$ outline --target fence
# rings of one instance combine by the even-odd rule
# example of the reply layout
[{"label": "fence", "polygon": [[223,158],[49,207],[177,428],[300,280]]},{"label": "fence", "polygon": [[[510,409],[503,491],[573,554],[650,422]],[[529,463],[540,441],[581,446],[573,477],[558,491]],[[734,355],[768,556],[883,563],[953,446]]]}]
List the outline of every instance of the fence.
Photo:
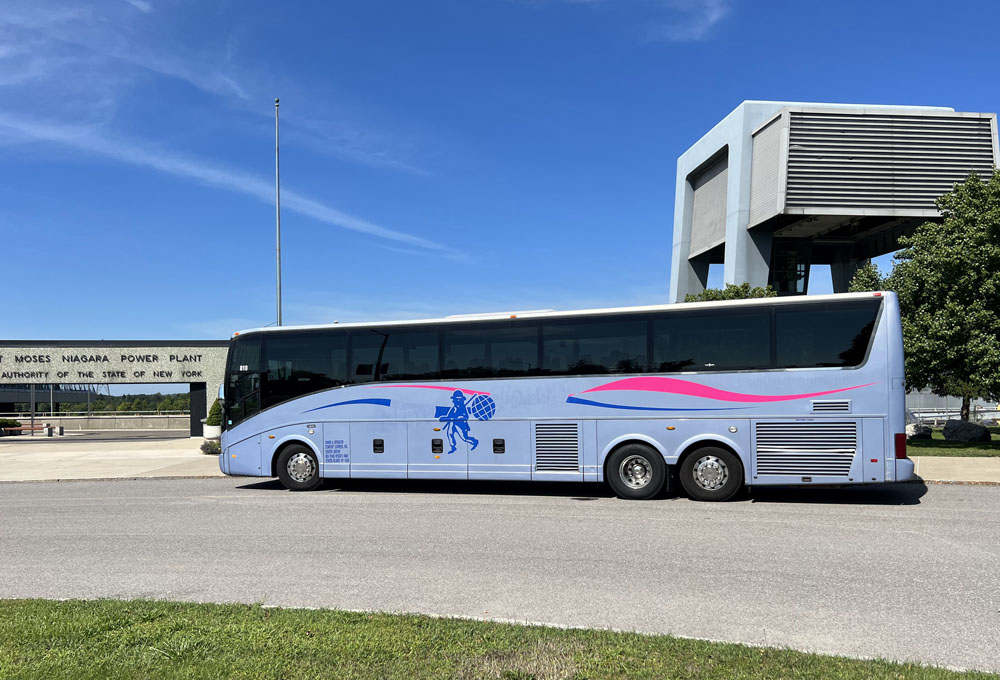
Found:
[{"label": "fence", "polygon": [[[35,417],[35,424],[47,423],[55,427],[63,427],[65,431],[100,430],[188,430],[190,426],[190,414],[185,412],[109,412],[103,413],[93,411],[90,415],[58,413],[51,416],[46,413],[38,413]],[[1,417],[13,417],[26,424],[32,419],[30,414],[15,414]]]},{"label": "fence", "polygon": [[[920,408],[916,409],[908,409],[909,420],[934,427],[943,426],[946,421],[954,419],[960,419],[960,409]],[[988,425],[996,425],[1000,420],[1000,409],[984,409],[973,407],[970,411],[970,421]]]}]

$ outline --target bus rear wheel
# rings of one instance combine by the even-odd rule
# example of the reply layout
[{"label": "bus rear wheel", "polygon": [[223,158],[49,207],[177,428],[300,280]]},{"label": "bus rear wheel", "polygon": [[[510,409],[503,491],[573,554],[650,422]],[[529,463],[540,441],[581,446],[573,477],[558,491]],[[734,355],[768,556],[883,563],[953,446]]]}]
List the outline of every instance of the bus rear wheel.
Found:
[{"label": "bus rear wheel", "polygon": [[730,451],[717,447],[704,447],[696,450],[686,457],[680,467],[680,482],[691,499],[703,501],[722,501],[729,500],[738,493],[743,486],[744,471],[740,459]]},{"label": "bus rear wheel", "polygon": [[305,446],[295,444],[287,447],[280,453],[276,465],[278,477],[286,488],[297,491],[307,491],[315,489],[321,485],[318,461],[312,450]]},{"label": "bus rear wheel", "polygon": [[620,498],[642,500],[654,498],[662,489],[667,479],[667,469],[662,455],[653,448],[640,444],[627,444],[615,450],[608,458],[606,469],[606,479],[612,489]]}]

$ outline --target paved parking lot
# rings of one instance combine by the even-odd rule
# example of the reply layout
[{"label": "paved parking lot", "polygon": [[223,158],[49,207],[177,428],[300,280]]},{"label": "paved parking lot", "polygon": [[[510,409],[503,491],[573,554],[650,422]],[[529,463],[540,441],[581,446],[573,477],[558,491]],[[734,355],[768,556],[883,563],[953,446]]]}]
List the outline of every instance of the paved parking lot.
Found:
[{"label": "paved parking lot", "polygon": [[0,597],[166,598],[183,600],[419,612],[670,633],[843,654],[909,659],[935,664],[1000,671],[1000,487],[910,484],[830,490],[814,489],[756,490],[748,500],[721,504],[694,503],[680,497],[637,503],[614,499],[599,485],[372,482],[333,483],[314,493],[288,493],[272,480],[211,479],[5,484],[0,487]]}]

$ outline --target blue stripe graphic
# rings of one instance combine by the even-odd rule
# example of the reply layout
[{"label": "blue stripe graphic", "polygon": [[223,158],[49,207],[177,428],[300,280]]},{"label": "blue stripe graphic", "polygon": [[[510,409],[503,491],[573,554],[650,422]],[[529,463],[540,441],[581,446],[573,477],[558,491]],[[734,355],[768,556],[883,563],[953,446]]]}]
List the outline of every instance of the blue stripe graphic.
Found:
[{"label": "blue stripe graphic", "polygon": [[653,411],[704,411],[727,410],[741,410],[746,407],[701,408],[672,408],[652,407],[621,405],[604,403],[588,400],[573,396],[569,396],[566,403],[571,403],[615,409],[626,410]]},{"label": "blue stripe graphic", "polygon": [[388,407],[391,403],[391,399],[385,399],[376,398],[372,399],[362,399],[352,400],[334,403],[308,410],[303,413],[344,405],[361,404],[367,404],[384,406]]}]

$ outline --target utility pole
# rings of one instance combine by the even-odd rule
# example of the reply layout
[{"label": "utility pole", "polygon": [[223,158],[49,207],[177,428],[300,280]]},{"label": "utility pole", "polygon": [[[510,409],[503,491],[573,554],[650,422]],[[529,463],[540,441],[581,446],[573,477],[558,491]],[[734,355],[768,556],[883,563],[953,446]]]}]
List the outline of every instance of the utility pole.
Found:
[{"label": "utility pole", "polygon": [[276,292],[277,302],[277,326],[282,326],[282,304],[281,281],[281,241],[280,218],[280,177],[279,154],[279,99],[275,98],[275,166],[276,188],[276,276],[277,288]]}]

